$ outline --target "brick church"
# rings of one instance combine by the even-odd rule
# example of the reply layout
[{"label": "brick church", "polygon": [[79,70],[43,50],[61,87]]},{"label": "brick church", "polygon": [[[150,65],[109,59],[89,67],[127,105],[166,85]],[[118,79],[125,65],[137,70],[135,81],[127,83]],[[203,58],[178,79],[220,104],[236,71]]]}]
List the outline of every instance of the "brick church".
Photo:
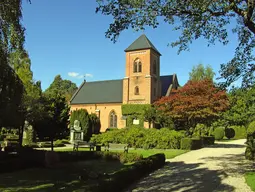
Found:
[{"label": "brick church", "polygon": [[[101,125],[101,132],[104,132],[107,128],[112,127],[122,128],[126,126],[126,119],[123,117],[121,108],[122,104],[151,104],[162,96],[168,96],[171,92],[172,89],[177,89],[179,86],[176,74],[164,76],[160,76],[160,53],[145,35],[142,35],[137,39],[125,50],[126,54],[126,59],[125,76],[123,79],[88,82],[84,81],[76,92],[72,97],[70,101],[71,111],[83,108],[87,110],[90,113],[96,113],[100,119]],[[148,123],[145,122],[143,126],[148,127]]]}]

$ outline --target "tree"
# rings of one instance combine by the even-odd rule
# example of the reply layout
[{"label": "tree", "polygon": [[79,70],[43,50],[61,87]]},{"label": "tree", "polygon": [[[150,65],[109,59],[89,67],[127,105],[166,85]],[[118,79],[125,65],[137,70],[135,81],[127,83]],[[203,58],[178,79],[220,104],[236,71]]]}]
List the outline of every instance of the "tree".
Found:
[{"label": "tree", "polygon": [[220,113],[228,109],[229,105],[228,99],[225,91],[220,90],[215,86],[211,80],[207,80],[195,81],[190,81],[181,88],[173,92],[170,96],[162,98],[155,102],[154,106],[155,105],[158,111],[160,111],[167,116],[171,117],[177,127],[184,127],[188,129],[192,127],[194,128],[198,123],[209,125],[214,121],[220,117]]},{"label": "tree", "polygon": [[151,128],[151,124],[155,124],[154,123],[156,119],[156,112],[155,108],[151,107],[149,108],[144,110],[144,115],[143,113],[145,121],[147,121],[149,124],[149,128]]},{"label": "tree", "polygon": [[89,118],[91,126],[91,130],[92,134],[98,134],[100,131],[101,126],[99,117],[94,113],[91,113],[89,116]]},{"label": "tree", "polygon": [[189,80],[196,81],[202,80],[204,79],[208,79],[213,81],[213,78],[215,74],[213,71],[212,67],[208,65],[205,67],[204,68],[203,64],[198,64],[197,66],[193,66],[192,70],[189,74]]},{"label": "tree", "polygon": [[248,89],[243,89],[237,88],[230,91],[228,98],[229,98],[230,106],[229,110],[228,110],[224,113],[223,114],[223,119],[227,125],[231,125],[244,126],[247,128],[249,123],[255,120],[255,87],[253,86],[252,88]]},{"label": "tree", "polygon": [[[217,40],[225,46],[229,41],[228,37],[231,32],[236,33],[238,37],[238,44],[235,50],[235,54],[232,60],[225,64],[221,64],[221,77],[226,79],[225,85],[227,85],[241,77],[243,78],[243,87],[252,83],[255,81],[254,74],[255,68],[253,51],[255,46],[255,18],[254,11],[255,5],[254,0],[217,0],[213,1],[201,0],[188,0],[184,1],[170,0],[152,0],[148,1],[144,0],[110,0],[106,1],[102,0],[98,0],[98,6],[95,12],[100,12],[105,15],[109,15],[113,16],[113,21],[110,25],[105,36],[116,42],[117,38],[121,32],[131,27],[136,30],[144,30],[146,25],[155,29],[159,24],[159,19],[163,18],[163,21],[173,26],[173,30],[179,30],[181,34],[178,40],[170,44],[179,47],[178,53],[184,50],[188,50],[191,43],[195,40],[202,37],[208,41],[208,44],[214,44]],[[230,26],[229,24],[234,22],[232,20],[236,20],[235,25]],[[229,30],[231,26],[233,30]]]},{"label": "tree", "polygon": [[64,97],[59,94],[57,94],[49,97],[48,96],[44,96],[41,101],[43,108],[41,118],[33,124],[36,124],[34,125],[37,135],[38,133],[39,138],[42,138],[49,137],[51,142],[51,148],[53,152],[53,143],[54,139],[61,137],[68,129],[67,127],[68,125],[69,113],[70,108],[66,102]]},{"label": "tree", "polygon": [[27,52],[23,50],[15,50],[9,54],[9,62],[10,66],[12,66],[15,72],[21,80],[25,90],[21,95],[22,99],[20,107],[20,111],[22,114],[21,124],[19,127],[19,133],[20,145],[22,145],[24,126],[25,120],[29,121],[30,122],[37,118],[35,115],[41,113],[33,110],[38,109],[33,106],[39,101],[39,99],[42,95],[41,85],[40,82],[34,82],[33,78],[33,74],[31,70],[31,61]]},{"label": "tree", "polygon": [[78,88],[77,88],[76,84],[69,80],[63,80],[60,75],[57,75],[54,79],[54,80],[49,87],[45,91],[46,94],[53,94],[57,92],[66,97],[66,101],[70,101],[71,98],[74,93]]}]

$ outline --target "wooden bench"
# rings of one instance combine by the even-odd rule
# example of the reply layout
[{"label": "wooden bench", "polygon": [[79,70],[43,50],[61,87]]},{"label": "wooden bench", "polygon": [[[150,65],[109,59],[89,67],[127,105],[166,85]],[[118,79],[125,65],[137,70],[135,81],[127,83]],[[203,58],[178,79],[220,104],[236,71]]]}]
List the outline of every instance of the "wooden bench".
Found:
[{"label": "wooden bench", "polygon": [[118,144],[110,143],[106,145],[105,146],[105,151],[109,151],[111,149],[123,149],[124,151],[124,152],[128,153],[129,145],[127,144]]},{"label": "wooden bench", "polygon": [[76,141],[75,143],[74,141],[73,150],[74,151],[78,151],[78,148],[89,148],[91,152],[93,150],[94,152],[94,147],[95,147],[94,143],[92,143],[81,141]]}]

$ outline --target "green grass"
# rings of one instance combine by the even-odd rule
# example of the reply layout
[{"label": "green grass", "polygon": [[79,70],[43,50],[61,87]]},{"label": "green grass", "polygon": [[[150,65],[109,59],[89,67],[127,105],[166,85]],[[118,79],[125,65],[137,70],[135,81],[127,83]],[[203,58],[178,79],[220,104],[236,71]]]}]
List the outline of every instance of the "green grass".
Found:
[{"label": "green grass", "polygon": [[86,187],[93,185],[93,181],[80,181],[79,178],[80,175],[86,175],[84,170],[92,170],[97,173],[112,173],[128,165],[124,165],[118,162],[114,161],[95,160],[83,161],[61,165],[60,167],[52,169],[41,168],[31,169],[24,170],[10,173],[0,174],[0,192],[16,192],[35,191],[39,192],[48,191],[57,191],[61,190],[66,191],[71,191],[83,189],[83,192]]},{"label": "green grass", "polygon": [[250,187],[252,190],[253,191],[255,192],[255,172],[249,172],[245,174],[245,178],[246,182]]},{"label": "green grass", "polygon": [[[142,154],[144,158],[145,158],[152,155],[159,153],[164,153],[166,157],[166,159],[170,159],[182,154],[188,152],[188,150],[170,149],[165,149],[167,150],[161,149],[150,149],[146,150],[142,149],[131,149],[130,148],[129,153],[135,153]],[[57,149],[56,147],[55,151],[71,151],[74,149],[70,148],[63,149]],[[89,151],[89,149],[87,148],[79,148],[79,151]],[[119,152],[122,150],[109,150],[115,152]],[[102,149],[103,151],[103,148]]]}]

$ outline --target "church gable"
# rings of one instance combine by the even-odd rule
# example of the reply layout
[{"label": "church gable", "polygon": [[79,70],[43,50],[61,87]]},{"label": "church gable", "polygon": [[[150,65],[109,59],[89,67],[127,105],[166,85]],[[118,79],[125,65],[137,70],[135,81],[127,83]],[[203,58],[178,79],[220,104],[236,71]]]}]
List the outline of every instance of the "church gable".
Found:
[{"label": "church gable", "polygon": [[87,104],[108,103],[122,103],[123,87],[123,80],[107,80],[109,81],[105,81],[85,82],[83,83],[78,90],[74,95],[70,102],[70,104]]}]

